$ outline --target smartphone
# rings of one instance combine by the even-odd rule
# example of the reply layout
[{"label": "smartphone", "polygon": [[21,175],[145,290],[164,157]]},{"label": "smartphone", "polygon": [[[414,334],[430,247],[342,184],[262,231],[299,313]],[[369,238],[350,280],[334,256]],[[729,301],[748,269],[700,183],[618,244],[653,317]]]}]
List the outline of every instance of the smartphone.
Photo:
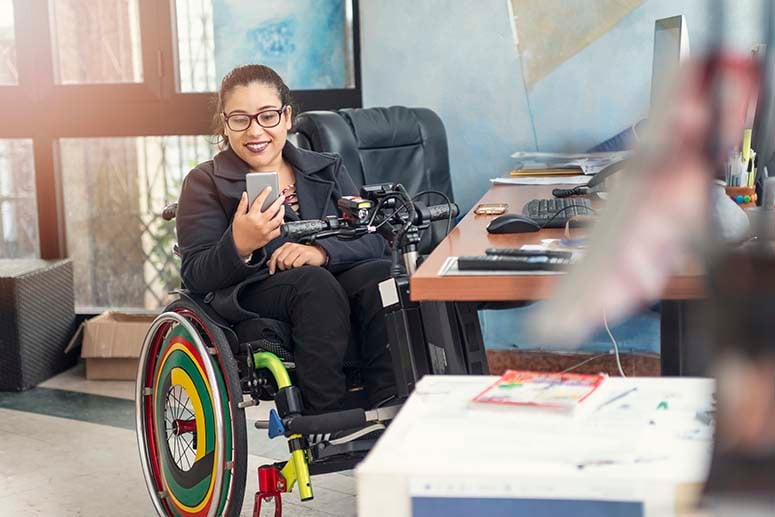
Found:
[{"label": "smartphone", "polygon": [[484,203],[478,205],[474,211],[475,214],[480,215],[502,215],[507,211],[508,207],[508,203]]},{"label": "smartphone", "polygon": [[254,201],[264,189],[269,186],[272,190],[265,200],[261,209],[262,212],[267,210],[279,195],[279,191],[278,172],[251,172],[246,175],[246,188],[249,200],[249,207],[252,207]]}]

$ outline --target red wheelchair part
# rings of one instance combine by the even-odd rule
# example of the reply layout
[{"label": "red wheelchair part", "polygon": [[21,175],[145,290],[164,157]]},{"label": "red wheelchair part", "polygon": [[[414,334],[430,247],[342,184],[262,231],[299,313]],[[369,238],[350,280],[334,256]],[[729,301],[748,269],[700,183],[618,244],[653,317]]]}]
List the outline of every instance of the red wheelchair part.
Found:
[{"label": "red wheelchair part", "polygon": [[285,479],[278,468],[274,466],[266,465],[258,468],[258,480],[259,490],[255,495],[255,499],[253,517],[260,517],[261,507],[262,500],[267,501],[274,499],[275,507],[274,517],[282,517],[282,503],[281,494],[287,492],[287,483]]}]

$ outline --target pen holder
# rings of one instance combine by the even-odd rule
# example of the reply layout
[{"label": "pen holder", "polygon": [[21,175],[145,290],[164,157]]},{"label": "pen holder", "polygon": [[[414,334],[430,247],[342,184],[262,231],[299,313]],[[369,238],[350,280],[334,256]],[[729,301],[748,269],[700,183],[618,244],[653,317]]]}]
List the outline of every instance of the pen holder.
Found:
[{"label": "pen holder", "polygon": [[755,187],[734,187],[726,186],[725,189],[727,195],[736,203],[743,208],[750,208],[756,206],[757,197]]}]

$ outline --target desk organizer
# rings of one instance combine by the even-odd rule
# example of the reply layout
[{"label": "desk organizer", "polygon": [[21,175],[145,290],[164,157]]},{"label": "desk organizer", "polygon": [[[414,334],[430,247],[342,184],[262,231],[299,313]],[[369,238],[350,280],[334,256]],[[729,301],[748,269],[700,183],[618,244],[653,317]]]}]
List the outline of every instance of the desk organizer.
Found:
[{"label": "desk organizer", "polygon": [[73,353],[65,355],[64,351],[75,326],[73,275],[72,263],[69,259],[52,261],[19,259],[1,259],[0,264],[0,346],[0,390],[20,391],[32,387],[76,363],[78,355]]},{"label": "desk organizer", "polygon": [[727,195],[734,201],[743,208],[750,208],[756,206],[757,196],[755,187],[734,187],[726,186],[725,189]]}]

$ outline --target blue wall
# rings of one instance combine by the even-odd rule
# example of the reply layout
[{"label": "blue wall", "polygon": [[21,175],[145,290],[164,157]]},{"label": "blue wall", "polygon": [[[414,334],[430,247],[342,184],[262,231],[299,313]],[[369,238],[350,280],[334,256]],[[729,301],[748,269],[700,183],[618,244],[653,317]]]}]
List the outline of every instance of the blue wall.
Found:
[{"label": "blue wall", "polygon": [[[541,150],[584,150],[628,127],[638,119],[645,118],[649,105],[654,26],[654,20],[680,14],[686,17],[692,55],[699,55],[706,49],[710,35],[706,0],[647,0],[642,6],[628,15],[616,26],[575,56],[561,65],[551,74],[535,85],[529,94],[535,122],[538,143]],[[725,23],[725,39],[731,47],[746,52],[763,40],[761,25],[755,21],[759,18],[761,0],[728,0],[726,4]]]},{"label": "blue wall", "polygon": [[[489,187],[488,179],[509,170],[511,153],[518,150],[584,150],[628,127],[647,113],[650,83],[654,20],[678,14],[686,15],[692,52],[696,54],[704,48],[708,39],[707,0],[649,0],[621,20],[619,24],[527,90],[524,83],[508,14],[508,0],[393,0],[361,2],[362,74],[364,106],[384,106],[396,104],[428,107],[438,112],[447,128],[455,196],[463,209],[469,209]],[[745,50],[762,40],[758,24],[760,0],[726,0],[726,24],[732,45]]]},{"label": "blue wall", "polygon": [[[447,129],[454,192],[461,209],[468,210],[489,187],[489,179],[510,169],[510,154],[516,150],[580,151],[604,140],[646,115],[648,108],[655,19],[684,14],[688,23],[691,53],[698,56],[707,45],[709,33],[708,0],[647,0],[606,33],[528,89],[525,85],[509,19],[508,0],[373,0],[360,3],[363,97],[365,106],[407,105],[428,107],[438,112]],[[759,24],[761,0],[726,0],[725,31],[730,46],[746,51],[763,39]],[[520,335],[524,319],[530,317],[530,308],[511,311],[485,311],[480,314],[487,347],[535,347]],[[612,330],[624,348],[658,351],[659,314],[646,312]],[[601,334],[584,344],[584,349],[593,350],[608,347],[608,335]]]},{"label": "blue wall", "polygon": [[510,162],[509,155],[518,149],[535,149],[533,134],[519,62],[508,17],[506,0],[393,0],[360,2],[363,98],[365,106],[385,106],[397,104],[427,107],[436,111],[444,122],[447,132],[455,196],[462,209],[469,209],[489,187],[488,178],[507,170]]}]

